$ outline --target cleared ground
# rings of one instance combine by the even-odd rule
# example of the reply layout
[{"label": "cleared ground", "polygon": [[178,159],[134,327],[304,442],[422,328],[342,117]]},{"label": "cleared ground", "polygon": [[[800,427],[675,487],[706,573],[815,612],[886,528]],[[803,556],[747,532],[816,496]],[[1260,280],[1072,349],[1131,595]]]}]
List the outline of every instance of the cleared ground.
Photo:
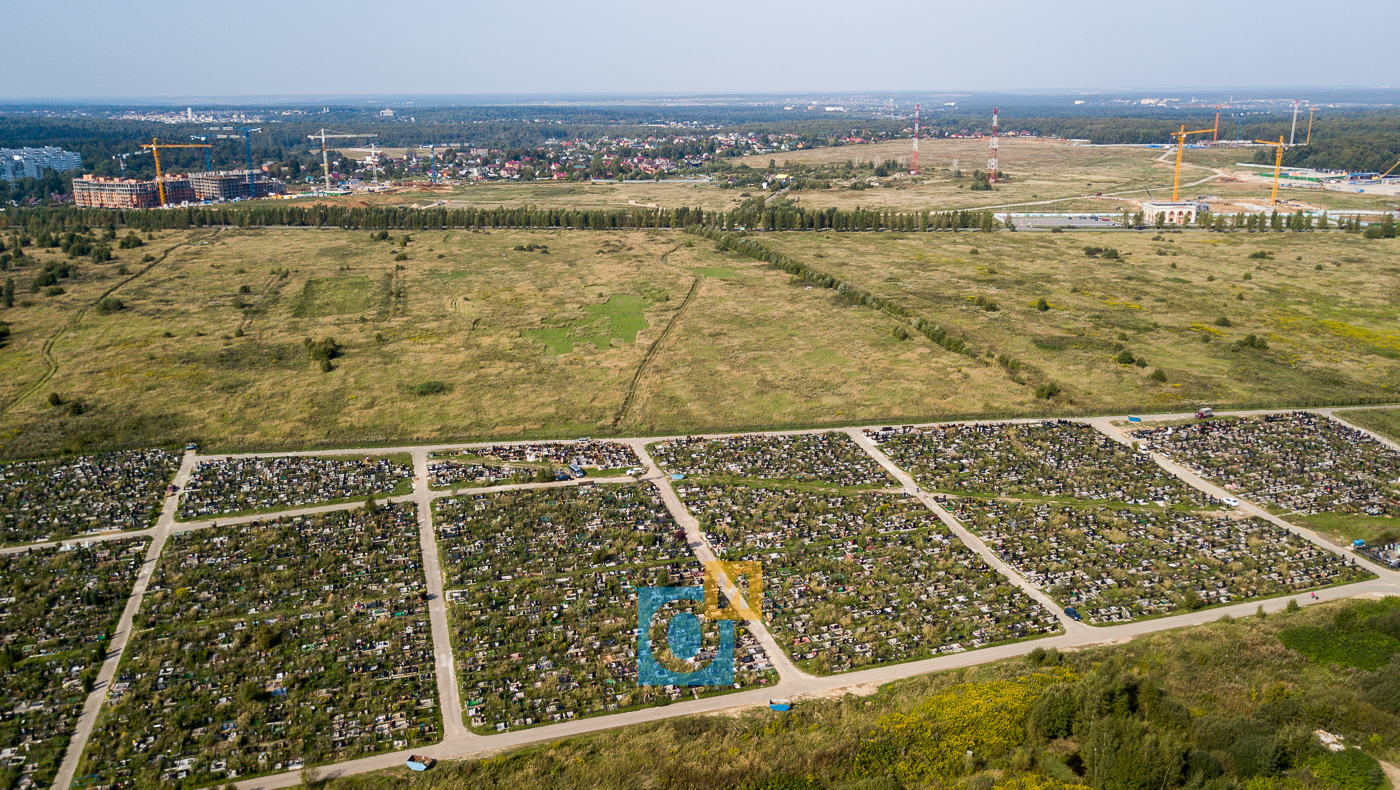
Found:
[{"label": "cleared ground", "polygon": [[[897,320],[682,232],[440,231],[371,242],[369,232],[307,229],[169,232],[109,264],[80,263],[61,295],[28,294],[27,281],[58,251],[37,252],[16,276],[20,301],[3,315],[14,335],[0,353],[0,453],[11,456],[194,440],[210,451],[403,442],[428,439],[683,433],[777,426],[927,420],[956,416],[1043,415],[1252,403],[1285,404],[1393,397],[1400,384],[1396,241],[1337,234],[1168,234],[1155,242],[1148,233],[769,234],[763,243],[897,303],[973,345],[979,356],[955,355],[917,335],[900,341]],[[342,347],[325,372],[304,341],[326,338]],[[1083,245],[1116,246],[1126,258],[1118,261],[1084,257]],[[105,315],[91,306],[109,291],[125,308]],[[1062,389],[1054,400],[1037,399],[1034,389],[1049,381]],[[1146,368],[1114,361],[1122,350],[1146,360]],[[1009,371],[993,359],[1003,354],[1021,364]],[[1268,348],[1236,346],[1252,334]],[[160,258],[146,270],[138,260],[148,251]],[[996,303],[996,312],[974,305],[977,296]],[[549,252],[514,250],[532,242]],[[1160,366],[1166,382],[1148,377]]]}]

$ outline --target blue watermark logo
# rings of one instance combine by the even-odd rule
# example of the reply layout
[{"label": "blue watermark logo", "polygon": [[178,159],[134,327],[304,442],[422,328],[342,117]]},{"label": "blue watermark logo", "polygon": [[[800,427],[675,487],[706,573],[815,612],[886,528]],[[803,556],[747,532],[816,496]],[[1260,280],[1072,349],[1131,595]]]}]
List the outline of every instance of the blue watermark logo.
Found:
[{"label": "blue watermark logo", "polygon": [[[704,586],[680,587],[645,587],[637,589],[639,618],[637,630],[638,685],[705,686],[731,685],[734,681],[735,622],[741,620],[760,620],[760,612],[745,604],[735,581],[741,574],[748,578],[750,598],[762,601],[762,570],[759,562],[725,562],[713,561],[704,563]],[[654,652],[652,640],[653,621],[666,605],[678,601],[704,603],[705,619],[718,622],[720,643],[708,664],[690,671],[673,670],[663,665]],[[679,612],[672,616],[666,628],[666,647],[675,659],[698,663],[704,642],[702,622],[699,616],[690,612]]]},{"label": "blue watermark logo", "polygon": [[[692,671],[672,670],[662,664],[654,654],[651,636],[653,621],[666,604],[678,601],[705,602],[705,588],[701,586],[689,587],[646,587],[637,589],[639,620],[637,630],[638,685],[714,686],[732,685],[734,676],[735,621],[723,620],[718,621],[720,641],[715,657],[706,665]],[[666,645],[673,657],[682,660],[695,660],[703,647],[702,625],[698,616],[689,612],[680,612],[671,617],[666,629]]]}]

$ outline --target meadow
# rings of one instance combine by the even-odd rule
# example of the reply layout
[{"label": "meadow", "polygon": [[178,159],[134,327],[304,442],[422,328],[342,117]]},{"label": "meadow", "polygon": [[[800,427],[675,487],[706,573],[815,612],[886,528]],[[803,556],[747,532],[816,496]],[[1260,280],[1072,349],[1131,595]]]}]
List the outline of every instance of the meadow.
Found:
[{"label": "meadow", "polygon": [[[63,253],[32,248],[19,270],[16,307],[2,311],[13,332],[0,355],[0,452],[8,457],[198,441],[211,452],[384,444],[427,440],[675,434],[782,426],[835,425],[997,415],[1051,416],[1134,409],[1392,399],[1400,380],[1395,302],[1397,242],[1342,234],[1064,233],[789,233],[760,235],[763,245],[895,303],[966,341],[971,353],[954,353],[910,330],[907,323],[744,255],[677,231],[434,231],[372,239],[370,233],[327,228],[235,229],[165,231],[107,263],[80,261],[59,292],[28,293],[27,280]],[[1085,246],[1117,249],[1118,260],[1085,256]],[[1059,388],[1052,398],[1036,397],[1047,382]]]}]

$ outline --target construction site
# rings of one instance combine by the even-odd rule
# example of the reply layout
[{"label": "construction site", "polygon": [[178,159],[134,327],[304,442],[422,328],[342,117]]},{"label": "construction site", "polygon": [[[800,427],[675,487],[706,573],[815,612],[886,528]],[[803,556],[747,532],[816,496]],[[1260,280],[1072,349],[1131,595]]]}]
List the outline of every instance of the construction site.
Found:
[{"label": "construction site", "polygon": [[130,209],[199,203],[212,203],[261,198],[285,193],[285,186],[257,169],[203,172],[161,177],[151,180],[97,177],[88,174],[73,182],[74,203],[80,207]]}]

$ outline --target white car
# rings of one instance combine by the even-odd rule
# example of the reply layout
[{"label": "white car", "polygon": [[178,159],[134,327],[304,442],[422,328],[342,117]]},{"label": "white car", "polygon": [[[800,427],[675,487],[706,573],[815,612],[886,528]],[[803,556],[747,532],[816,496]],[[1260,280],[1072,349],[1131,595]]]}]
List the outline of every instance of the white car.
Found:
[{"label": "white car", "polygon": [[1233,507],[1240,507],[1240,501],[1233,497],[1227,496],[1222,498],[1222,502],[1228,506]]}]

